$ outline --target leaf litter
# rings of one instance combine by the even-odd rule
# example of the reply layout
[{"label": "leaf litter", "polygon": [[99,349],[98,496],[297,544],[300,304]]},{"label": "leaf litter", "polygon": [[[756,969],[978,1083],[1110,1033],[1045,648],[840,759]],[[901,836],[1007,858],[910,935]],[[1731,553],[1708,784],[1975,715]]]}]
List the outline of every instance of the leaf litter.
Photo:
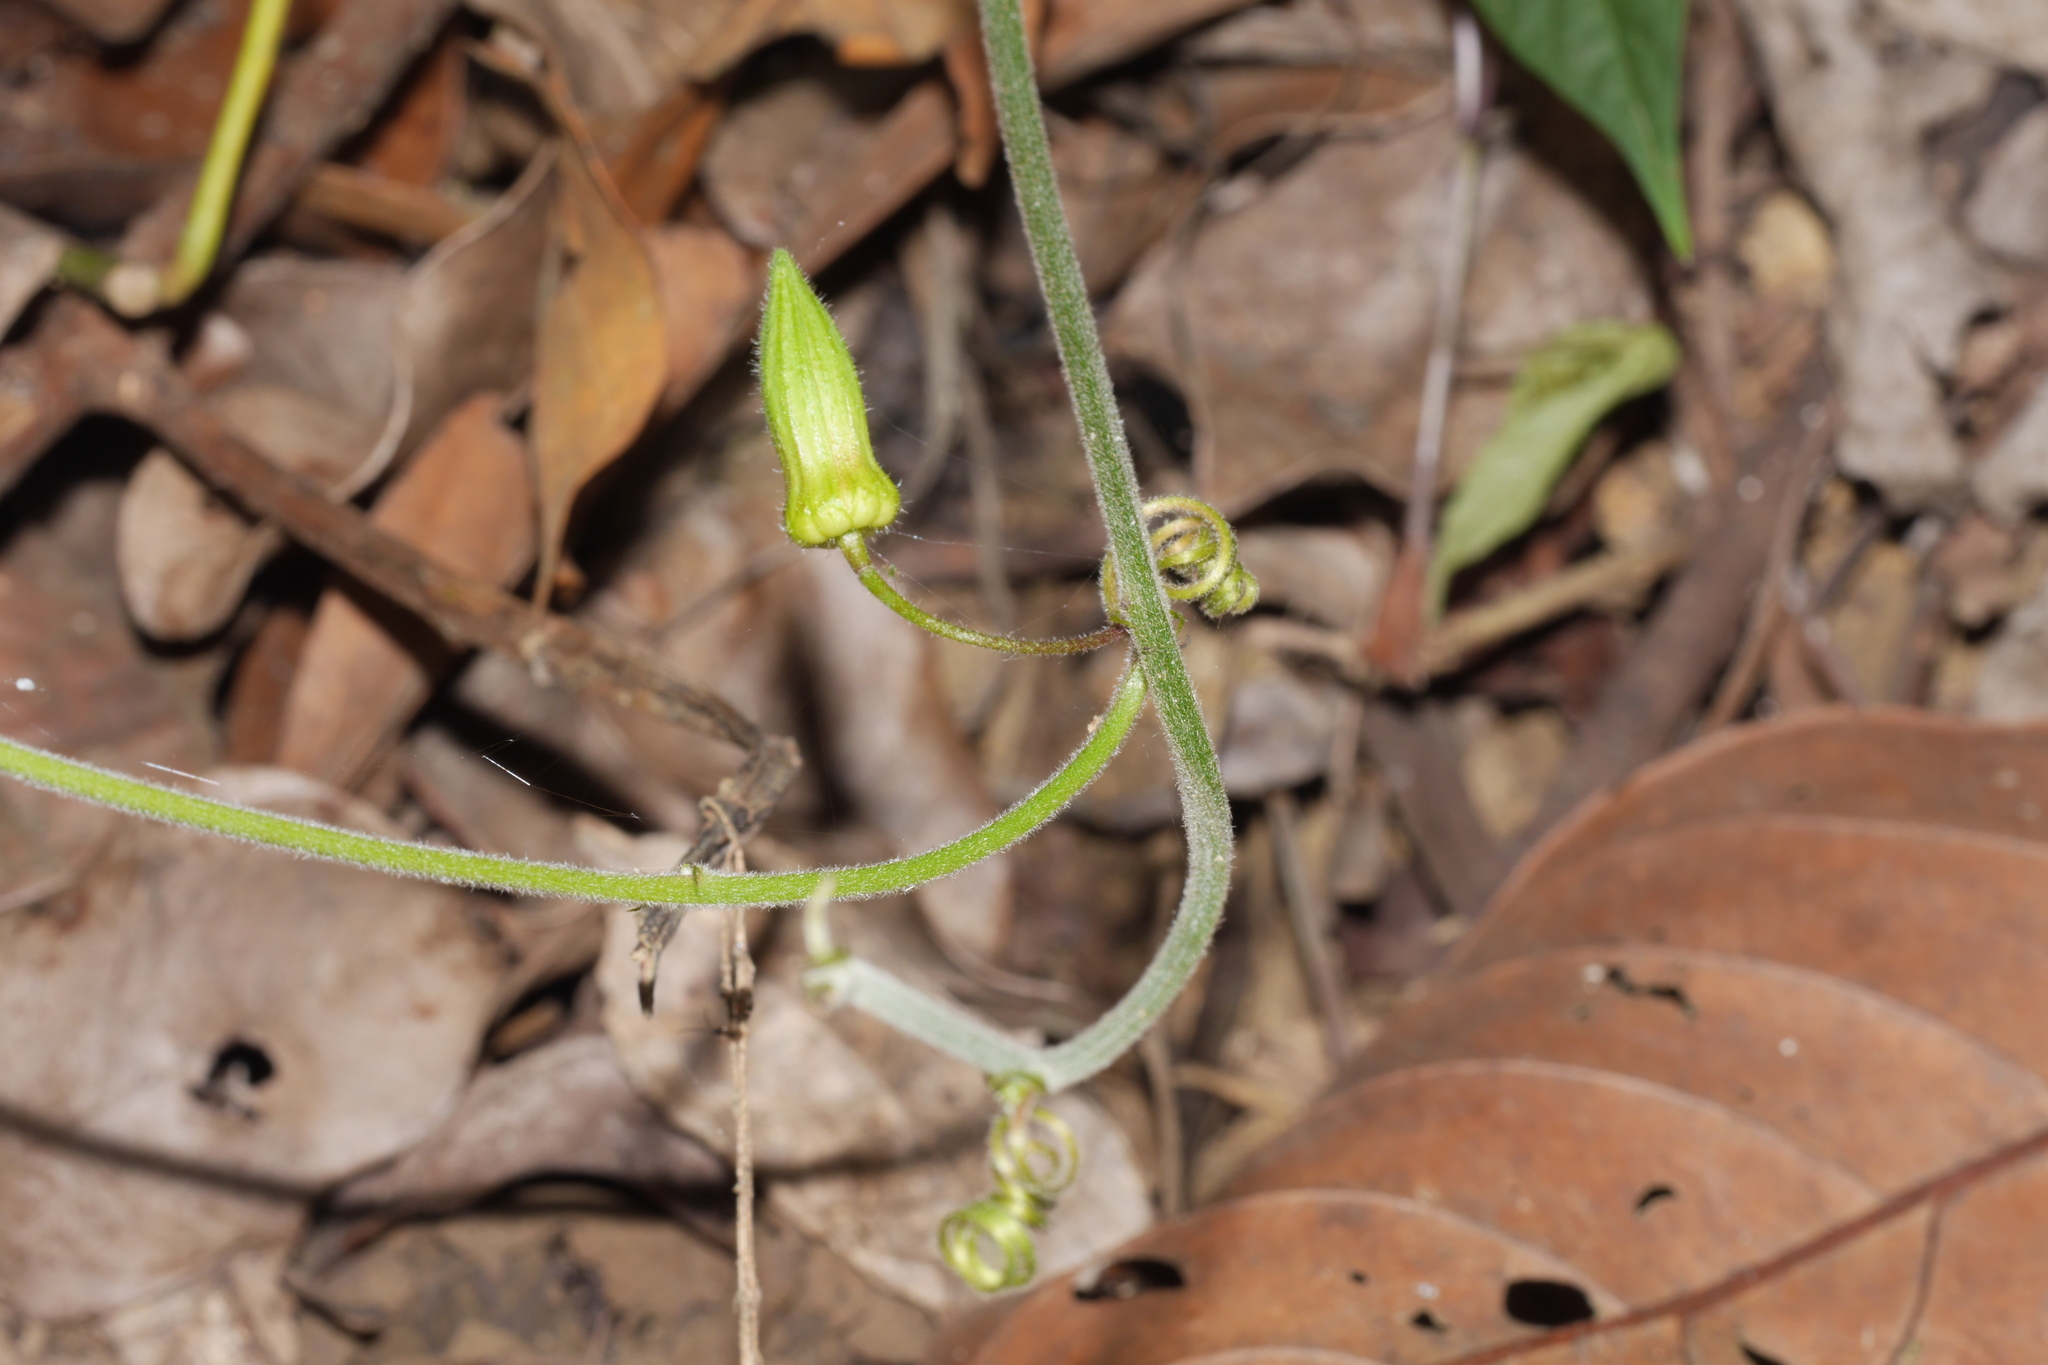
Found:
[{"label": "leaf litter", "polygon": [[[2029,907],[2043,810],[2030,719],[2048,713],[2040,376],[2048,367],[2038,26],[2021,0],[1701,3],[1671,77],[1671,4],[1614,5],[1615,24],[1660,25],[1643,138],[1520,32],[1503,29],[1441,470],[1449,574],[1411,686],[1378,675],[1364,646],[1415,586],[1395,573],[1456,146],[1445,19],[1421,0],[1054,0],[1034,9],[1059,169],[1147,493],[1200,493],[1236,516],[1266,605],[1185,640],[1244,836],[1223,939],[1151,1042],[1068,1103],[1090,1181],[1055,1216],[1042,1292],[967,1313],[930,1240],[938,1214],[976,1192],[982,1081],[871,1024],[810,1009],[787,916],[754,916],[753,1106],[770,1360],[1135,1359],[1311,1348],[1376,1359],[1962,1359],[1987,1330],[2039,1336],[2028,1276],[2043,1108]],[[917,494],[877,554],[931,610],[1039,635],[1092,629],[1100,538],[989,125],[969,6],[941,3],[415,5],[355,0],[302,16],[213,289],[185,313],[116,331],[42,290],[66,242],[165,251],[240,28],[234,7],[0,4],[0,727],[107,764],[434,840],[573,861],[661,868],[730,829],[760,868],[879,858],[952,838],[1023,793],[1079,741],[1117,662],[968,659],[849,599],[842,571],[789,550],[743,349],[771,246],[794,250],[854,336],[882,461]],[[404,886],[146,827],[10,785],[0,796],[0,1082],[0,1360],[722,1359],[731,1349],[731,1109],[716,935],[685,917],[643,1016],[631,913]],[[1165,746],[1147,734],[1048,832],[963,875],[834,916],[859,951],[1032,1037],[1069,1036],[1135,978],[1177,892],[1178,841]],[[1577,324],[1657,319],[1679,342],[1670,386],[1562,431],[1540,464],[1507,439],[1516,373]],[[1682,187],[1701,257],[1683,270],[1661,255]],[[559,72],[554,113],[506,68]],[[1692,735],[1704,742],[1566,813]]]}]

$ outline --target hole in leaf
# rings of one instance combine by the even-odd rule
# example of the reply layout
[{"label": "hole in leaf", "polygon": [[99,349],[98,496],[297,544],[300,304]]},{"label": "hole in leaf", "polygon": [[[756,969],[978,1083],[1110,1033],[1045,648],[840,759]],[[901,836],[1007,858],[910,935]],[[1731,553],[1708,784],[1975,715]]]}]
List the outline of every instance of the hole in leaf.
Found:
[{"label": "hole in leaf", "polygon": [[1750,1365],[1787,1365],[1778,1358],[1764,1353],[1753,1348],[1744,1342],[1740,1347],[1743,1358]]},{"label": "hole in leaf", "polygon": [[1427,1332],[1439,1334],[1446,1333],[1451,1329],[1428,1310],[1422,1309],[1414,1313],[1409,1320],[1411,1326]]},{"label": "hole in leaf", "polygon": [[1363,1271],[1355,1269],[1349,1272],[1349,1277],[1352,1283],[1360,1285],[1368,1284],[1369,1280],[1369,1276]]},{"label": "hole in leaf", "polygon": [[1522,1279],[1509,1282],[1504,1293],[1504,1311],[1510,1319],[1531,1326],[1554,1328],[1592,1319],[1594,1311],[1590,1298],[1581,1288],[1568,1282],[1534,1279]]},{"label": "hole in leaf", "polygon": [[260,1116],[249,1102],[252,1092],[272,1079],[276,1073],[275,1063],[264,1049],[243,1039],[230,1039],[215,1052],[204,1080],[191,1088],[190,1093],[194,1099],[213,1108],[253,1121]]},{"label": "hole in leaf", "polygon": [[236,1082],[253,1087],[261,1087],[275,1075],[275,1066],[267,1052],[258,1045],[239,1039],[232,1039],[217,1050],[209,1069],[205,1085],[213,1088]]},{"label": "hole in leaf", "polygon": [[1073,1292],[1075,1299],[1082,1301],[1125,1300],[1150,1292],[1184,1288],[1186,1281],[1179,1267],[1168,1261],[1150,1258],[1133,1258],[1109,1263],[1090,1273],[1085,1272],[1077,1278]]},{"label": "hole in leaf", "polygon": [[1647,1187],[1639,1194],[1634,1203],[1634,1211],[1641,1215],[1656,1203],[1677,1198],[1677,1192],[1674,1187],[1664,1184],[1654,1184]]},{"label": "hole in leaf", "polygon": [[1698,1013],[1689,998],[1679,986],[1670,983],[1638,982],[1632,979],[1623,967],[1609,965],[1606,970],[1605,984],[1626,996],[1659,1000],[1672,1004],[1689,1019]]}]

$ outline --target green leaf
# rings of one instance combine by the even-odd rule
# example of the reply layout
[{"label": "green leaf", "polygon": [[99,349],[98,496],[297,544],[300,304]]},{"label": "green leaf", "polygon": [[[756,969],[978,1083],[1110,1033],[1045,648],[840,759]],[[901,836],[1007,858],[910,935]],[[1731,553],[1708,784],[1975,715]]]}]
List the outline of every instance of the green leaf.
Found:
[{"label": "green leaf", "polygon": [[1664,386],[1675,370],[1681,353],[1675,338],[1661,325],[1602,320],[1568,327],[1527,358],[1517,375],[1504,422],[1461,479],[1444,509],[1429,569],[1427,598],[1432,616],[1440,612],[1451,577],[1527,530],[1537,520],[1552,490],[1593,428],[1617,404]]},{"label": "green leaf", "polygon": [[1689,260],[1692,250],[1679,147],[1679,109],[1688,0],[1472,0],[1497,38],[1513,55],[1604,132],[1623,155],[1647,197],[1675,254]]}]

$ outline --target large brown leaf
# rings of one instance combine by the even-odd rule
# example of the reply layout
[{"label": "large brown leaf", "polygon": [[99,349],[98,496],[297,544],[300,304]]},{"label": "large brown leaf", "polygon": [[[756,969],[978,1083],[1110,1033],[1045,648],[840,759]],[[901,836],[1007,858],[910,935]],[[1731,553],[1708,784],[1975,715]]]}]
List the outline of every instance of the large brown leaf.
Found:
[{"label": "large brown leaf", "polygon": [[1451,961],[1292,1131],[1246,1163],[1219,1205],[1126,1245],[1113,1262],[1037,1291],[984,1342],[980,1362],[1244,1360],[1760,1363],[2030,1360],[2048,1334],[2040,1219],[2048,1213],[2048,1037],[2037,1006],[2048,980],[2043,938],[2048,729],[1977,726],[1912,713],[1827,711],[1722,735],[1671,757],[1582,808],[1520,868]]}]

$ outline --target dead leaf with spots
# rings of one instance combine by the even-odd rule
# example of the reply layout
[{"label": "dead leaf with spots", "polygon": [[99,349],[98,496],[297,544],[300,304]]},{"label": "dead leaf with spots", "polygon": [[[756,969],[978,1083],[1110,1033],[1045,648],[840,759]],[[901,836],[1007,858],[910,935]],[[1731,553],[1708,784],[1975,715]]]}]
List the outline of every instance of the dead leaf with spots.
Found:
[{"label": "dead leaf with spots", "polygon": [[1239,1170],[1216,1204],[1128,1243],[1097,1276],[1047,1284],[1017,1307],[972,1360],[1052,1362],[1368,1358],[1385,1361],[1980,1361],[2028,1359],[2047,1327],[2038,1226],[2048,1206],[2048,1028],[2034,1008],[2048,964],[2040,932],[2048,730],[1843,708],[1721,733],[1640,771],[1557,826],[1501,890],[1473,931],[1298,1124]]},{"label": "dead leaf with spots", "polygon": [[535,592],[538,604],[546,601],[559,567],[563,540],[578,492],[631,445],[652,413],[667,381],[666,342],[660,296],[653,264],[628,211],[581,150],[572,143],[563,147],[558,173],[551,242],[543,265],[533,403],[529,431],[538,491],[540,556]]}]

